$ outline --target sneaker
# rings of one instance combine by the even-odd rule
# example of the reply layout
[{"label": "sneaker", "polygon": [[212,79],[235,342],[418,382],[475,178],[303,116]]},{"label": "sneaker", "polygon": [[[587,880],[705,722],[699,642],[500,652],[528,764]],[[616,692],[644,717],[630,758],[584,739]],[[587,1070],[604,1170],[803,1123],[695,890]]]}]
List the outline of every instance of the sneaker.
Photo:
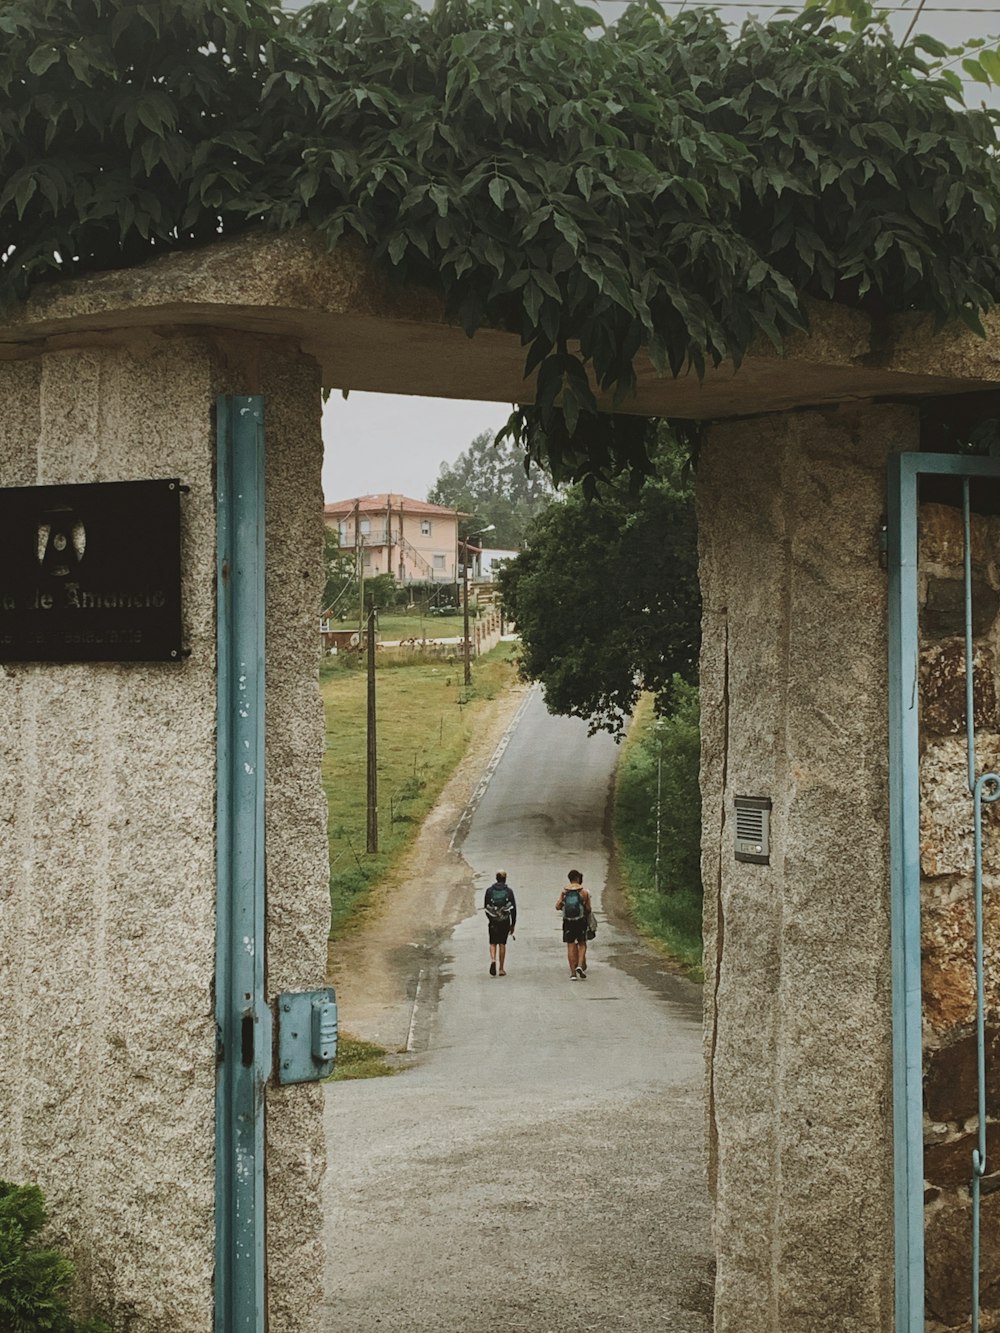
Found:
[{"label": "sneaker", "polygon": [[570,975],[569,980],[574,981],[578,979],[576,973],[570,973]]},{"label": "sneaker", "polygon": [[586,977],[587,973],[587,966],[583,965],[579,970],[580,970],[584,978]]},{"label": "sneaker", "polygon": [[580,979],[585,979],[586,975],[586,972],[584,968],[578,966],[576,969],[576,977]]},{"label": "sneaker", "polygon": [[489,969],[489,975],[495,977],[497,974],[497,967],[495,962],[491,962]]}]

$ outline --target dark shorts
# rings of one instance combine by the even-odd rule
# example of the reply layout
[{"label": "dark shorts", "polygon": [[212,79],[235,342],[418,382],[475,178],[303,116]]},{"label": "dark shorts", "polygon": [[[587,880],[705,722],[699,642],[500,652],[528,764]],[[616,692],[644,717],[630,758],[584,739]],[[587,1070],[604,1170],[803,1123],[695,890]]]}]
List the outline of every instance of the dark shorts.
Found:
[{"label": "dark shorts", "polygon": [[511,929],[509,920],[499,920],[488,918],[489,940],[489,944],[506,944]]},{"label": "dark shorts", "polygon": [[564,920],[562,926],[564,943],[585,943],[588,924],[586,916],[577,920]]}]

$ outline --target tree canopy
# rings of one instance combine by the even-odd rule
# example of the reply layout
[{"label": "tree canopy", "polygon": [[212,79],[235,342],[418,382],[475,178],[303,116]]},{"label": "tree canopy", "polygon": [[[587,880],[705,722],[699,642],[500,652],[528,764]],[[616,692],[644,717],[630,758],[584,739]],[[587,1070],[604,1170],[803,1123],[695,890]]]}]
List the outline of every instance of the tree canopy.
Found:
[{"label": "tree canopy", "polygon": [[475,534],[491,524],[494,530],[482,539],[486,546],[517,550],[523,542],[528,524],[552,498],[553,489],[545,474],[538,468],[526,470],[522,453],[510,440],[497,441],[490,431],[479,434],[451,465],[442,462],[437,481],[426,496],[430,502],[454,507],[471,517],[462,522],[463,533]]},{"label": "tree canopy", "polygon": [[[122,265],[252,227],[313,226],[332,245],[352,233],[401,281],[435,285],[470,336],[485,323],[520,334],[537,399],[512,417],[510,435],[560,481],[647,469],[652,433],[637,417],[595,414],[598,392],[627,408],[640,349],[666,374],[741,359],[757,336],[775,342],[807,323],[805,298],[833,299],[876,312],[921,310],[976,326],[1000,291],[996,114],[963,108],[951,50],[924,36],[898,44],[863,0],[841,0],[733,31],[711,10],[687,9],[668,17],[654,0],[630,6],[613,26],[574,0],[440,0],[428,14],[410,0],[330,0],[287,14],[272,0],[0,0],[0,301],[18,300],[39,279]],[[1000,59],[987,51],[966,66],[986,79]],[[852,24],[830,16],[834,7],[856,14]]]},{"label": "tree canopy", "polygon": [[596,494],[588,497],[578,486],[546,508],[528,531],[528,549],[499,572],[499,583],[507,613],[516,625],[521,639],[521,675],[543,683],[549,711],[586,718],[593,728],[619,733],[643,690],[655,692],[661,710],[670,705],[673,676],[695,683],[700,639],[700,610],[694,506],[690,482],[681,477],[676,444],[658,456],[659,472],[635,491],[619,483],[598,483]]}]

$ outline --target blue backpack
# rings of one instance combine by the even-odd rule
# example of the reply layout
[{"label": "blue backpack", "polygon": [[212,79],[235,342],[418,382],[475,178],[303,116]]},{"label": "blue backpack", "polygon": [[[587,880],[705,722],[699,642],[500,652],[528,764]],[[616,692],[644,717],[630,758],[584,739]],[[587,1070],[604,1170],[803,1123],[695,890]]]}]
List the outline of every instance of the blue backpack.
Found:
[{"label": "blue backpack", "polygon": [[566,891],[563,901],[563,921],[573,921],[582,920],[586,914],[585,906],[581,891],[577,887]]}]

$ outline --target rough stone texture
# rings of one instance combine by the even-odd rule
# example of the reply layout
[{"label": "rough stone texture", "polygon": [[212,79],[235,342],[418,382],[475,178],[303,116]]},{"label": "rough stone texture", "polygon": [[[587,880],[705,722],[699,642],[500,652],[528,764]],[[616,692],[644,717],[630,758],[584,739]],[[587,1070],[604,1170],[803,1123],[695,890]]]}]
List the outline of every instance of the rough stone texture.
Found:
[{"label": "rough stone texture", "polygon": [[[879,561],[878,534],[884,506],[886,455],[917,444],[916,416],[906,408],[867,406],[713,427],[698,469],[702,591],[705,609],[702,689],[707,1051],[715,1059],[708,1078],[718,1267],[715,1315],[717,1333],[773,1333],[776,1329],[871,1333],[892,1328],[892,1190],[890,1154],[891,1022],[887,827],[886,580]],[[768,867],[736,863],[732,848],[734,795],[772,797],[772,858]]]},{"label": "rough stone texture", "polygon": [[[535,379],[523,380],[524,352],[517,334],[484,328],[470,341],[460,327],[444,322],[441,298],[432,292],[394,285],[357,244],[342,242],[331,255],[322,240],[305,228],[287,233],[252,233],[198,250],[162,257],[143,266],[40,287],[0,330],[0,359],[34,355],[42,347],[70,347],[141,335],[155,341],[163,329],[180,325],[222,327],[297,341],[321,366],[327,387],[509,401],[532,401]],[[720,418],[891,395],[900,398],[992,389],[1000,380],[995,339],[981,340],[969,332],[944,337],[919,320],[903,321],[891,340],[862,313],[826,303],[810,304],[810,333],[787,337],[782,355],[763,337],[749,351],[737,372],[730,362],[699,375],[664,376],[643,356],[637,358],[637,394],[616,408],[656,416]]]},{"label": "rough stone texture", "polygon": [[192,654],[184,664],[8,665],[0,673],[0,984],[8,1016],[0,1049],[0,1175],[41,1183],[53,1210],[53,1234],[78,1260],[84,1297],[141,1333],[198,1333],[211,1327],[214,1224],[214,801],[215,797],[214,552],[211,408],[216,361],[202,341],[166,342],[146,357],[97,350],[1,367],[0,485],[178,476],[192,488],[182,501],[184,633]]},{"label": "rough stone texture", "polygon": [[[925,1109],[930,1120],[936,1122],[965,1120],[976,1102],[976,1066],[977,1046],[975,1034],[971,1032],[940,1049],[929,1051],[925,1058]],[[986,1033],[987,1107],[1000,1105],[1000,1028],[995,1027]],[[1000,1170],[1000,1158],[991,1164]]]},{"label": "rough stone texture", "polygon": [[[966,733],[966,681],[964,640],[951,639],[926,646],[921,653],[920,681],[921,699],[921,724],[926,733],[941,735]],[[1000,732],[1000,712],[998,708],[994,654],[991,648],[981,644],[975,644],[973,666],[974,715],[976,730]]]},{"label": "rough stone texture", "polygon": [[[0,364],[0,486],[179,475],[192,489],[182,502],[184,630],[192,655],[183,664],[12,665],[0,670],[0,983],[9,1015],[0,1052],[0,1176],[41,1183],[53,1209],[52,1235],[78,1260],[82,1303],[109,1312],[122,1333],[208,1333],[213,1325],[215,1029],[215,542],[213,406],[217,392],[264,392],[268,435],[268,666],[267,805],[268,983],[271,990],[322,985],[328,920],[327,855],[320,769],[324,733],[316,679],[321,530],[319,383],[315,365],[295,349],[256,339],[175,335]],[[321,1296],[322,1264],[318,1185],[324,1162],[320,1090],[300,1087],[270,1092],[268,1149],[271,1327],[281,1333],[312,1333]]]},{"label": "rough stone texture", "polygon": [[[966,738],[963,549],[962,510],[948,505],[924,504],[920,516],[921,658],[921,834],[922,906],[921,927],[924,1053],[926,1272],[926,1310],[931,1330],[970,1328],[971,1206],[970,1202],[971,1154],[978,1133],[975,1019],[974,890],[974,803],[969,790]],[[1000,1144],[998,1119],[1000,1030],[1000,815],[996,804],[983,804],[984,906],[987,1021],[987,1166],[990,1173],[984,1180],[981,1310],[984,1329],[1000,1324],[1000,1201],[995,1153]],[[999,519],[973,513],[971,529],[974,695],[977,775],[1000,767],[1000,738],[996,712],[998,661],[998,572],[995,557],[1000,530]]]},{"label": "rough stone texture", "polygon": [[[330,909],[326,802],[320,779],[326,727],[318,685],[319,643],[317,619],[322,593],[321,393],[315,363],[287,354],[267,357],[261,386],[266,398],[267,466],[267,867],[268,991],[270,998],[285,990],[316,989],[325,980]],[[313,1333],[321,1304],[324,1260],[320,1186],[326,1160],[320,1087],[301,1085],[287,1088],[269,1087],[267,1100],[268,1236],[268,1300],[272,1330]]]},{"label": "rough stone texture", "polygon": [[[971,1297],[971,1266],[970,1259],[971,1209],[967,1189],[953,1195],[944,1196],[928,1206],[925,1237],[926,1253],[927,1314],[930,1329],[968,1329],[970,1325]],[[980,1292],[983,1333],[997,1328],[997,1311],[1000,1306],[1000,1193],[984,1195],[981,1207],[981,1283]]]},{"label": "rough stone texture", "polygon": [[[972,1174],[972,1152],[978,1145],[978,1132],[973,1132],[939,1143],[929,1143],[925,1149],[925,1173],[927,1184],[940,1190],[948,1189],[955,1190],[968,1188]],[[990,1123],[987,1128],[987,1169],[1000,1161],[1000,1123]],[[983,1186],[992,1190],[1000,1187],[1000,1164],[996,1170],[989,1170],[989,1174],[983,1178]],[[988,1096],[987,1106],[997,1104],[996,1086]]]},{"label": "rough stone texture", "polygon": [[[953,576],[955,569],[961,569],[964,559],[964,539],[963,526],[960,513],[951,506],[935,503],[925,503],[920,506],[918,525],[921,569],[927,570],[941,564]],[[987,518],[973,512],[970,516],[971,558],[974,568],[981,569],[992,554]]]},{"label": "rough stone texture", "polygon": [[[964,634],[965,616],[965,583],[960,577],[942,578],[932,576],[927,579],[927,587],[921,620],[922,631],[928,639]],[[1000,604],[1000,597],[981,575],[974,571],[972,579],[972,631],[977,637],[989,630]]]}]

